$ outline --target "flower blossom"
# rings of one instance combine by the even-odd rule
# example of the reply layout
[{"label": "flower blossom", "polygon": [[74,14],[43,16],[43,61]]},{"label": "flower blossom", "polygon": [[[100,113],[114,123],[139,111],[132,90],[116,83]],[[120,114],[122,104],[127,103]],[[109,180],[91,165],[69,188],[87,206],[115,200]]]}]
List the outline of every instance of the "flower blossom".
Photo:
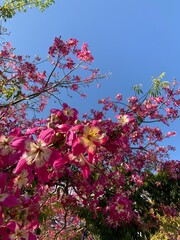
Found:
[{"label": "flower blossom", "polygon": [[134,118],[130,117],[130,116],[126,114],[124,115],[117,115],[116,117],[121,125],[123,126],[134,120]]},{"label": "flower blossom", "polygon": [[[90,169],[92,166],[94,154],[95,154],[97,147],[101,145],[107,141],[107,137],[105,133],[101,133],[101,132],[100,128],[94,125],[96,121],[90,126],[91,125],[82,126],[84,125],[78,125],[73,128],[69,132],[68,136],[67,137],[67,143],[68,145],[72,145],[72,152],[74,157],[71,158],[75,160],[76,161],[78,161],[82,171],[84,177],[86,178],[88,177],[90,173]],[[83,154],[86,154],[87,152],[87,157]],[[76,131],[77,133],[73,132]]]},{"label": "flower blossom", "polygon": [[86,125],[88,126],[84,126],[83,131],[83,132],[82,136],[81,136],[75,140],[72,147],[73,147],[73,154],[75,155],[79,155],[79,153],[84,153],[86,150],[87,148],[88,153],[94,154],[97,147],[101,145],[107,141],[107,137],[105,133],[101,133],[100,129],[98,127],[91,125],[93,126]]},{"label": "flower blossom", "polygon": [[47,163],[49,159],[51,154],[51,150],[48,148],[47,147],[45,142],[44,142],[40,139],[38,139],[37,142],[27,142],[26,146],[26,150],[28,150],[24,153],[23,158],[25,158],[28,165],[33,165],[31,164],[35,163],[36,167],[39,168],[45,165],[46,161]]},{"label": "flower blossom", "polygon": [[[17,149],[21,149],[22,153],[22,154],[18,162],[15,171],[14,169],[14,173],[19,173],[23,170],[25,169],[29,169],[29,167],[33,168],[36,172],[39,178],[43,181],[48,181],[48,177],[47,164],[51,164],[51,166],[54,162],[54,161],[58,160],[60,161],[62,166],[67,162],[67,160],[63,160],[61,154],[56,150],[52,148],[50,148],[50,144],[51,144],[55,136],[55,132],[54,130],[49,128],[50,129],[43,130],[41,131],[37,140],[35,141],[31,140],[26,137],[18,137],[13,140],[12,144],[11,144],[13,148]],[[25,182],[25,174],[23,178]]]},{"label": "flower blossom", "polygon": [[77,55],[78,59],[79,59],[86,62],[92,62],[94,59],[92,55],[91,54],[90,50],[88,50],[88,44],[86,43],[85,42],[82,46],[81,50],[79,51],[77,51]]},{"label": "flower blossom", "polygon": [[23,170],[14,180],[14,186],[18,188],[19,189],[20,189],[27,184],[28,180],[28,172],[25,170]]},{"label": "flower blossom", "polygon": [[20,228],[16,223],[15,232],[12,234],[10,234],[10,239],[13,240],[19,240],[23,239],[28,240],[28,234],[26,230],[24,229],[20,229]]}]

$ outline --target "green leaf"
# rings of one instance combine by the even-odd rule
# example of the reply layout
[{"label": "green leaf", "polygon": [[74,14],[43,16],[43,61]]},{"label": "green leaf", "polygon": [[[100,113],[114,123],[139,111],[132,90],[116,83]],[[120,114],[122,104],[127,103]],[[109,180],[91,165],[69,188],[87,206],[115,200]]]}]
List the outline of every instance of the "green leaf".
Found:
[{"label": "green leaf", "polygon": [[37,7],[42,11],[43,11],[47,8],[54,3],[54,0],[13,0],[15,1],[9,0],[4,0],[3,4],[4,5],[0,6],[0,17],[4,20],[6,21],[6,19],[11,18],[16,14],[16,13],[21,11],[26,12],[27,8]]},{"label": "green leaf", "polygon": [[14,87],[10,87],[12,88],[7,89],[4,94],[5,94],[7,100],[9,100],[13,95],[16,89]]},{"label": "green leaf", "polygon": [[143,94],[142,88],[142,84],[138,84],[134,86],[133,87],[133,91],[134,89],[135,93],[139,95],[139,94]]}]

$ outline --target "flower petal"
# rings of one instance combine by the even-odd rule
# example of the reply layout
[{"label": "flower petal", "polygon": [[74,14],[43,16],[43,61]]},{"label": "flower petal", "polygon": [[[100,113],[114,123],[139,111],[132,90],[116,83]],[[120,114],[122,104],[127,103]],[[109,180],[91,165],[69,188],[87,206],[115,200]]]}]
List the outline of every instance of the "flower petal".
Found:
[{"label": "flower petal", "polygon": [[82,144],[80,139],[79,138],[75,140],[72,147],[73,153],[73,155],[77,156],[80,155],[80,154],[85,152],[86,150],[85,146]]},{"label": "flower petal", "polygon": [[19,160],[17,165],[14,171],[14,173],[18,173],[16,174],[20,173],[24,168],[25,170],[27,166],[28,166],[26,161],[27,160],[23,158],[19,158],[21,159]]},{"label": "flower petal", "polygon": [[41,131],[41,133],[39,135],[39,139],[43,140],[48,146],[51,142],[52,144],[52,141],[55,135],[55,131],[51,128],[48,128],[48,129]]},{"label": "flower petal", "polygon": [[23,151],[25,150],[25,146],[27,141],[28,141],[27,137],[21,136],[23,137],[15,137],[11,143],[11,146],[15,149]]}]

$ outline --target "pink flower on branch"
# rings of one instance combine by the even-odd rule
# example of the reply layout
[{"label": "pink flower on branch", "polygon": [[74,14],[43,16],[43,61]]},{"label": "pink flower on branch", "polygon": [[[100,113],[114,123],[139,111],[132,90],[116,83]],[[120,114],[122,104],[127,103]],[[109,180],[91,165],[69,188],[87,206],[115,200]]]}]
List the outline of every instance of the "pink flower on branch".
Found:
[{"label": "pink flower on branch", "polygon": [[81,50],[77,50],[77,55],[78,59],[82,60],[80,61],[88,62],[92,62],[94,59],[92,55],[91,54],[90,50],[88,50],[88,44],[86,43],[85,42],[82,46]]},{"label": "pink flower on branch", "polygon": [[55,126],[59,127],[66,124],[72,125],[78,118],[78,112],[75,108],[71,108],[65,103],[63,104],[63,108],[62,110],[56,109],[51,109],[51,112],[50,119],[49,123],[48,123],[50,127],[55,127]]},{"label": "pink flower on branch", "polygon": [[117,115],[116,118],[117,118],[119,123],[123,126],[130,123],[131,122],[135,120],[133,117],[126,114],[124,115]]},{"label": "pink flower on branch", "polygon": [[13,223],[10,227],[10,229],[12,233],[9,234],[9,239],[12,240],[23,240],[21,239],[30,240],[37,240],[37,237],[34,235],[36,234],[34,234],[24,227],[21,226],[16,223]]},{"label": "pink flower on branch", "polygon": [[97,147],[102,145],[107,141],[107,137],[106,134],[101,132],[100,127],[99,129],[96,125],[95,127],[96,120],[91,126],[89,125],[84,126],[83,129],[82,135],[79,136],[74,142],[72,146],[74,156],[75,155],[77,155],[81,153],[81,152],[83,153],[87,150],[89,153],[94,154],[96,150]]},{"label": "pink flower on branch", "polygon": [[25,148],[25,153],[23,154],[23,158],[27,160],[26,161],[28,165],[32,165],[34,163],[37,168],[39,168],[45,165],[45,163],[49,161],[52,152],[48,147],[47,149],[46,143],[41,139],[39,139],[35,142],[27,142]]},{"label": "pink flower on branch", "polygon": [[[11,144],[13,148],[18,149],[20,149],[21,153],[22,153],[20,158],[14,171],[14,173],[19,173],[23,171],[24,169],[28,171],[29,167],[33,168],[37,174],[39,179],[44,182],[48,181],[48,174],[47,167],[48,165],[52,165],[56,160],[60,161],[62,166],[67,162],[67,161],[63,159],[61,154],[56,150],[52,148],[48,147],[50,146],[48,145],[52,143],[55,136],[55,133],[53,129],[47,129],[41,131],[36,141],[31,140],[26,137],[18,137],[13,140]],[[25,177],[24,175],[23,180],[23,181],[27,181],[27,178],[24,178]],[[28,181],[30,181],[30,177],[29,175]]]},{"label": "pink flower on branch", "polygon": [[[143,206],[139,207],[139,198],[143,202],[144,185],[153,170],[161,166],[159,174],[164,170],[173,181],[178,178],[179,164],[161,165],[169,149],[158,144],[165,138],[175,133],[163,134],[159,128],[146,126],[146,119],[161,121],[173,120],[178,117],[178,111],[179,99],[175,100],[175,95],[172,89],[165,89],[167,97],[148,97],[139,99],[134,96],[128,99],[127,105],[122,103],[122,97],[119,93],[113,103],[110,97],[98,101],[103,105],[103,112],[90,111],[96,120],[79,121],[78,116],[78,111],[64,103],[62,110],[52,109],[50,117],[46,121],[34,122],[35,127],[28,123],[29,130],[22,134],[17,131],[8,135],[0,134],[0,166],[2,170],[0,174],[0,236],[11,239],[28,239],[32,240],[34,236],[31,232],[36,230],[40,227],[43,232],[44,219],[50,224],[47,228],[48,233],[53,231],[52,226],[56,228],[63,216],[58,214],[60,208],[63,212],[68,209],[81,214],[83,210],[87,211],[87,219],[92,212],[92,225],[94,220],[101,220],[104,227],[117,228],[132,224],[139,227],[137,217],[145,210],[148,219],[149,214]],[[93,70],[90,77],[83,80],[78,76],[71,76],[72,72],[80,66],[85,70],[91,70],[86,66],[81,66],[82,62],[88,64],[92,62],[93,58],[87,44],[83,44],[81,49],[77,48],[78,41],[74,39],[64,42],[60,38],[56,38],[49,50],[53,70],[48,77],[46,72],[39,73],[35,62],[31,63],[20,56],[16,56],[7,46],[0,52],[2,67],[1,73],[5,85],[11,84],[11,80],[15,81],[15,85],[21,84],[18,94],[10,95],[11,106],[6,109],[2,105],[3,111],[1,129],[5,126],[9,129],[14,127],[16,118],[20,127],[27,129],[23,122],[26,116],[27,105],[20,105],[21,113],[12,105],[19,102],[19,94],[23,92],[20,96],[27,100],[42,93],[45,89],[47,94],[58,92],[58,86],[69,87],[73,90],[79,92],[80,85],[87,84],[97,77],[97,71]],[[110,119],[104,120],[105,114],[108,110],[118,113],[117,122]],[[46,93],[39,105],[39,111],[43,110],[46,100]],[[69,72],[61,78],[61,71],[58,74],[58,69]],[[2,234],[6,223],[6,235]],[[146,217],[142,216],[142,220],[146,221]],[[8,74],[5,69],[11,70]],[[4,60],[7,56],[10,60]],[[123,104],[122,109],[118,106]],[[76,61],[81,62],[76,65]],[[7,113],[8,117],[4,117]]]},{"label": "pink flower on branch", "polygon": [[70,47],[73,45],[67,44],[62,40],[61,39],[61,38],[56,37],[54,40],[54,41],[53,45],[49,48],[49,52],[48,53],[52,56],[54,57],[55,55],[64,56],[68,55],[70,50]]},{"label": "pink flower on branch", "polygon": [[88,124],[85,125],[81,124],[71,128],[67,136],[67,138],[66,143],[72,147],[72,154],[73,154],[70,158],[76,162],[78,162],[81,168],[84,177],[87,178],[93,165],[93,158],[97,149],[98,146],[102,146],[107,140],[108,139],[105,133],[103,133],[97,125],[97,121],[93,121],[92,125]]},{"label": "pink flower on branch", "polygon": [[[60,88],[68,88],[75,91],[83,97],[86,95],[82,90],[82,86],[85,86],[97,79],[103,77],[98,73],[97,69],[91,69],[87,66],[81,66],[82,62],[89,63],[93,62],[93,57],[88,47],[87,43],[84,43],[80,49],[78,46],[78,41],[72,38],[68,41],[63,41],[60,37],[56,37],[53,44],[49,49],[49,54],[47,60],[54,64],[49,74],[45,71],[40,71],[37,64],[41,64],[46,61],[39,62],[41,58],[37,57],[32,61],[30,61],[30,56],[23,57],[23,56],[14,54],[14,50],[8,43],[3,45],[3,50],[0,51],[1,63],[0,73],[3,78],[2,86],[3,90],[3,100],[1,105],[0,103],[0,108],[9,107],[9,103],[11,106],[11,110],[7,115],[16,121],[13,125],[18,125],[20,119],[17,122],[15,111],[21,117],[26,117],[26,109],[32,109],[37,112],[41,112],[47,104],[50,96],[54,96],[60,100],[59,96]],[[90,76],[85,75],[83,79],[78,75],[73,73],[80,67],[86,69],[86,71]],[[26,103],[35,98],[39,98],[40,101],[34,101],[33,105]],[[24,125],[28,125],[25,121]]]}]

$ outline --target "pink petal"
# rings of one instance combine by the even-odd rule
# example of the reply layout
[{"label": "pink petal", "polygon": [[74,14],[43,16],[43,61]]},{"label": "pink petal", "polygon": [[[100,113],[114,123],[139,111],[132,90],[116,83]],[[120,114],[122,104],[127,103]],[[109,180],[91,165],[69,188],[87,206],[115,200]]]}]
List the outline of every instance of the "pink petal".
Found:
[{"label": "pink petal", "polygon": [[28,129],[26,132],[27,135],[33,134],[39,130],[41,128],[37,127],[33,127],[35,128]]},{"label": "pink petal", "polygon": [[0,187],[1,191],[0,192],[3,192],[5,187],[6,187],[7,181],[7,179],[9,175],[10,174],[6,173],[1,172],[0,175]]},{"label": "pink petal", "polygon": [[41,131],[41,133],[39,135],[39,139],[43,140],[48,146],[51,142],[52,144],[53,139],[55,135],[55,131],[53,129],[49,128],[48,129]]},{"label": "pink petal", "polygon": [[28,166],[25,159],[23,158],[21,158],[18,162],[16,167],[14,171],[14,173],[18,173],[17,174],[21,172],[22,170],[27,168]]},{"label": "pink petal", "polygon": [[58,126],[58,130],[57,131],[61,133],[67,133],[70,128],[70,126],[66,124],[62,124]]},{"label": "pink petal", "polygon": [[39,180],[43,183],[47,183],[48,181],[48,173],[47,168],[48,167],[44,166],[40,168],[36,168],[36,170],[35,170],[37,174]]},{"label": "pink petal", "polygon": [[78,124],[80,125],[77,125],[71,128],[71,130],[77,132],[78,131],[82,131],[82,133],[84,129],[84,125]]},{"label": "pink petal", "polygon": [[11,143],[11,146],[15,149],[23,151],[25,150],[25,145],[28,140],[27,137],[21,136],[23,137],[15,137]]},{"label": "pink petal", "polygon": [[62,154],[58,151],[54,149],[51,149],[51,153],[49,161],[50,166],[51,165],[53,165],[53,163],[57,160],[62,159]]},{"label": "pink petal", "polygon": [[90,169],[88,165],[86,164],[83,166],[81,166],[82,172],[84,178],[88,178],[90,174]]},{"label": "pink petal", "polygon": [[94,155],[93,153],[88,152],[88,161],[91,165],[93,163],[93,159]]},{"label": "pink petal", "polygon": [[20,128],[16,128],[10,132],[9,136],[16,136],[16,137],[21,135],[21,129]]},{"label": "pink petal", "polygon": [[75,141],[77,137],[76,133],[72,132],[74,131],[69,131],[66,137],[66,144],[69,144],[67,145],[72,146],[73,142]]},{"label": "pink petal", "polygon": [[54,161],[53,166],[56,170],[59,170],[70,160],[65,156],[62,157]]},{"label": "pink petal", "polygon": [[28,226],[28,229],[35,230],[38,226],[39,228],[39,222],[35,219],[36,220],[32,220]]},{"label": "pink petal", "polygon": [[82,144],[80,139],[79,138],[75,140],[73,144],[72,149],[73,155],[77,156],[80,155],[80,154],[85,152],[86,150],[86,149],[83,144]]},{"label": "pink petal", "polygon": [[0,236],[1,236],[3,240],[10,240],[9,236],[8,238],[8,233],[7,233],[9,229],[6,227],[0,227]]},{"label": "pink petal", "polygon": [[21,203],[16,199],[17,198],[12,195],[9,195],[3,202],[2,204],[7,207],[11,207],[9,208],[17,206]]},{"label": "pink petal", "polygon": [[37,240],[37,238],[34,234],[30,232],[28,238],[28,240]]}]

